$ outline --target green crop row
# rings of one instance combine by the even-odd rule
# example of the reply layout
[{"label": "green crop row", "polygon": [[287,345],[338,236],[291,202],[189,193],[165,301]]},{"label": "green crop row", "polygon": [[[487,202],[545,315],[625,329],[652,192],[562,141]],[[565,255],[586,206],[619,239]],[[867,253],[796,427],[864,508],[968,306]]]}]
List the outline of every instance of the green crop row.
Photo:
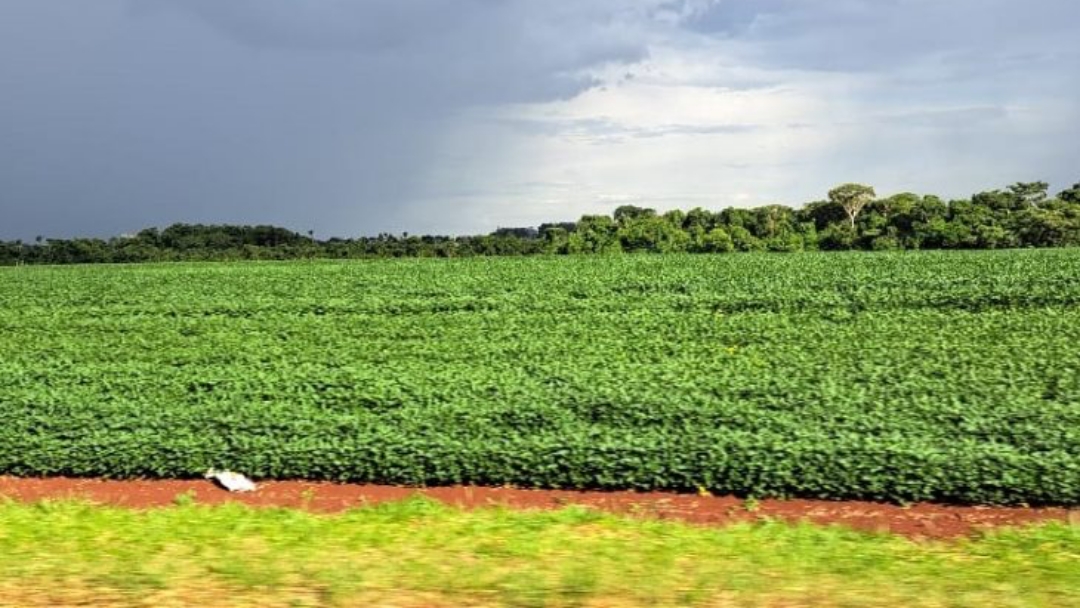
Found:
[{"label": "green crop row", "polygon": [[0,276],[0,474],[188,477],[212,467],[237,469],[258,477],[324,479],[420,484],[510,484],[541,487],[669,489],[836,498],[979,503],[1080,504],[1080,250],[1057,251],[490,259],[5,269]]}]

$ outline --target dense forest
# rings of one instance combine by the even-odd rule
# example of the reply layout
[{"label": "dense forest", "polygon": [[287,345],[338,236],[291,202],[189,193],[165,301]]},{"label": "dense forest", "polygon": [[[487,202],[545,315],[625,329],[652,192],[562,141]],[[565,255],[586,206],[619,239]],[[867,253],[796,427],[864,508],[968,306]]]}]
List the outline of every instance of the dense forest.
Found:
[{"label": "dense forest", "polygon": [[776,205],[748,208],[673,210],[661,214],[652,209],[628,205],[618,207],[612,215],[585,215],[576,222],[550,223],[528,228],[501,228],[490,234],[452,237],[380,234],[372,237],[318,239],[279,227],[176,224],[163,229],[149,228],[135,234],[107,239],[87,238],[59,239],[39,237],[32,242],[0,242],[0,265],[91,263],[118,263],[198,260],[406,257],[441,257],[638,252],[708,252],[767,251],[943,249],[984,249],[1080,246],[1080,183],[1051,197],[1047,183],[1031,182],[979,193],[968,199],[946,201],[937,196],[906,193],[878,199],[872,187],[848,183],[830,191],[826,200],[809,203],[798,208]]}]

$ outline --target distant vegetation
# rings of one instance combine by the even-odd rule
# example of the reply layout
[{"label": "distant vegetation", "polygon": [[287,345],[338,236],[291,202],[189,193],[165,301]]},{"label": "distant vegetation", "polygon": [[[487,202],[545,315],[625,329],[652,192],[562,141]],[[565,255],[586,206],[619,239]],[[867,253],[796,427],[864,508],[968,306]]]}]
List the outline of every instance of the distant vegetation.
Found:
[{"label": "distant vegetation", "polygon": [[727,208],[717,213],[700,208],[687,211],[675,210],[660,214],[651,209],[628,205],[617,208],[612,215],[585,215],[576,222],[548,223],[535,228],[501,228],[490,234],[454,237],[381,234],[373,237],[321,240],[279,227],[177,224],[164,229],[150,228],[135,234],[106,240],[89,238],[59,239],[39,237],[32,242],[0,242],[0,265],[260,259],[514,256],[523,255],[616,253],[620,252],[695,253],[746,251],[883,250],[918,249],[990,249],[1079,246],[1080,242],[1080,183],[1052,197],[1045,182],[1018,183],[1005,189],[978,193],[969,199],[946,201],[936,196],[905,193],[879,199],[868,185],[847,184],[831,190],[827,200],[810,203],[796,209],[778,204],[754,208]]}]

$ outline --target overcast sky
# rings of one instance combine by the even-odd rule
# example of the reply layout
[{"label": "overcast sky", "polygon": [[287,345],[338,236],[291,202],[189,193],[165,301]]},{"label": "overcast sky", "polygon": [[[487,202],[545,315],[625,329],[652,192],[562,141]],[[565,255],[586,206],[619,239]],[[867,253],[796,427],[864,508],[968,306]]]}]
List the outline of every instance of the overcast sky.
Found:
[{"label": "overcast sky", "polygon": [[108,236],[176,222],[274,224],[323,237],[393,232],[463,234],[566,220],[632,203],[659,209],[801,203],[822,198],[830,186],[851,180],[875,185],[880,195],[909,190],[957,197],[1019,181],[1048,180],[1056,192],[1080,180],[1080,3],[1075,0],[281,0],[0,0],[0,238]]}]

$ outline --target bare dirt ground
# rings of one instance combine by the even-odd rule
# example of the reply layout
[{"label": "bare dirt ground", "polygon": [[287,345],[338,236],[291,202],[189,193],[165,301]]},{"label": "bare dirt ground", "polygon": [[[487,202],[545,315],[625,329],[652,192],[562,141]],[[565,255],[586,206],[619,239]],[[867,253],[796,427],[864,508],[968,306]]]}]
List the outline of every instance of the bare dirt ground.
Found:
[{"label": "bare dirt ground", "polygon": [[1080,522],[1080,511],[1057,508],[1016,508],[951,506],[927,504],[904,506],[855,501],[777,500],[746,501],[735,497],[633,492],[590,492],[469,487],[420,488],[293,481],[262,482],[254,493],[230,493],[204,480],[121,481],[89,479],[0,477],[0,497],[26,502],[54,499],[80,499],[107,505],[134,508],[150,508],[174,505],[178,496],[187,494],[199,504],[242,503],[253,506],[298,508],[323,513],[339,512],[367,504],[403,499],[418,494],[455,506],[470,508],[500,505],[520,509],[548,509],[580,504],[607,512],[710,525],[721,525],[769,518],[791,522],[806,521],[821,525],[840,524],[857,530],[888,532],[909,537],[954,538],[988,528],[1054,521]]}]

